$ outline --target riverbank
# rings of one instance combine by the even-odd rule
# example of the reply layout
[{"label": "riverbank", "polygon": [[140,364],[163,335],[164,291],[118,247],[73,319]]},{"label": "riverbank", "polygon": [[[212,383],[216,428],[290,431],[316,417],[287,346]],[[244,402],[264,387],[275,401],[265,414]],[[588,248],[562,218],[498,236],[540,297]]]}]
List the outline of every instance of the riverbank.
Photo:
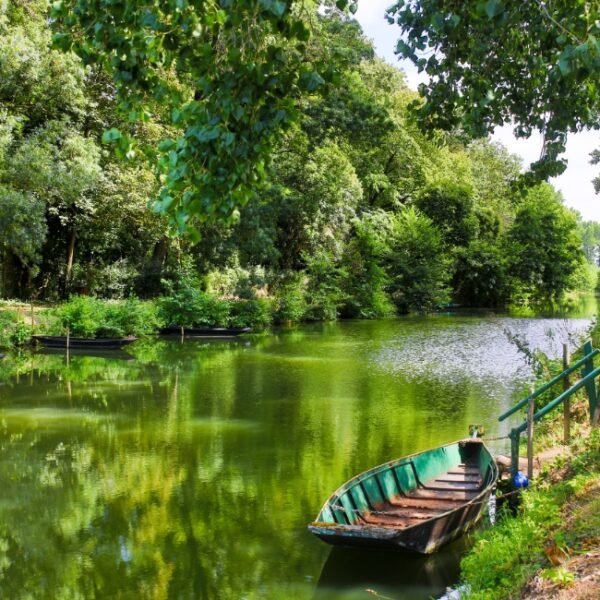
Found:
[{"label": "riverbank", "polygon": [[[465,597],[484,600],[514,598],[544,599],[549,598],[588,599],[600,597],[600,448],[600,429],[591,430],[583,418],[574,423],[572,441],[550,465],[544,468],[525,494],[516,516],[502,515],[494,527],[482,533],[472,549],[461,562],[462,582],[469,591]],[[540,449],[554,444],[562,428],[562,418],[558,416],[544,424],[537,441]],[[573,405],[573,415],[586,415],[586,400],[581,400]]]}]

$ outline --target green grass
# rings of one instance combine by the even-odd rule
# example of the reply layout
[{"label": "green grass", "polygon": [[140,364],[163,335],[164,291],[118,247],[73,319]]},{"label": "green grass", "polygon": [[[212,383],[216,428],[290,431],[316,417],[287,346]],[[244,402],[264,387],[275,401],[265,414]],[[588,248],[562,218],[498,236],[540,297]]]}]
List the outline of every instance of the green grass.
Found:
[{"label": "green grass", "polygon": [[481,534],[471,551],[466,555],[461,564],[463,582],[469,591],[467,598],[482,600],[504,599],[519,597],[519,592],[534,575],[543,570],[545,577],[558,578],[568,584],[569,574],[553,568],[544,551],[548,544],[576,552],[585,546],[587,540],[599,531],[598,493],[589,494],[590,486],[594,485],[600,476],[600,429],[596,429],[585,439],[578,439],[572,447],[574,458],[568,463],[561,461],[539,478],[523,496],[523,502],[516,517],[504,516],[497,525]]}]

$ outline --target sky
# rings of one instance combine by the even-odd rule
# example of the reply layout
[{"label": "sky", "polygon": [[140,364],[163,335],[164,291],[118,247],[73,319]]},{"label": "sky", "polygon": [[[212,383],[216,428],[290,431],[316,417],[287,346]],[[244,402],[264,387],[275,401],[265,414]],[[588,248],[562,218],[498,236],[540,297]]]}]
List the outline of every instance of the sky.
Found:
[{"label": "sky", "polygon": [[[600,136],[598,132],[583,132],[570,135],[567,145],[566,157],[568,161],[568,168],[560,177],[552,179],[551,183],[562,192],[566,204],[580,212],[584,220],[594,220],[600,222],[600,195],[595,194],[592,181],[600,172],[600,166],[589,165],[589,154],[595,149],[600,147]],[[392,4],[392,0],[360,0],[356,17],[367,36],[373,40],[377,54],[388,62],[398,66],[406,73],[408,85],[416,90],[418,83],[425,81],[423,74],[419,74],[414,66],[409,61],[399,61],[394,53],[395,44],[399,36],[399,28],[388,24],[384,17],[385,9]],[[493,139],[502,142],[512,153],[522,156],[524,167],[539,158],[542,143],[539,135],[532,136],[529,140],[517,139],[512,135],[511,127],[505,126],[496,130]]]}]

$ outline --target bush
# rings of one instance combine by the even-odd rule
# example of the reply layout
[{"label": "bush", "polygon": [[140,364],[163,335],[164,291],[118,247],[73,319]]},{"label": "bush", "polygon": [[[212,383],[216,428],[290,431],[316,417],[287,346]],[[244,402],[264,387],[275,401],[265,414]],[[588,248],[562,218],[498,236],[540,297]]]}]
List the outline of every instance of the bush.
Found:
[{"label": "bush", "polygon": [[271,301],[264,299],[259,299],[255,300],[244,300],[236,301],[231,303],[231,314],[230,325],[234,327],[238,327],[242,328],[246,327],[263,329],[269,326],[273,320],[273,305]]},{"label": "bush", "polygon": [[308,282],[307,291],[307,308],[304,319],[311,321],[332,321],[338,319],[340,307],[344,304],[344,297],[341,288],[341,283],[347,276],[346,272],[336,261],[332,253],[326,250],[319,250],[312,256],[306,257]]},{"label": "bush", "polygon": [[0,347],[5,348],[16,346],[23,346],[28,342],[31,336],[31,330],[22,320],[17,312],[6,310],[0,311]]},{"label": "bush", "polygon": [[53,311],[54,323],[50,328],[50,333],[65,335],[67,330],[72,337],[92,338],[105,337],[142,336],[157,332],[161,325],[157,308],[153,303],[141,301],[133,298],[120,302],[106,302],[92,297],[76,296]]},{"label": "bush", "polygon": [[74,337],[91,338],[97,337],[97,332],[104,324],[104,315],[105,311],[102,302],[95,298],[80,296],[74,296],[69,301],[52,311],[53,316],[56,317],[56,322],[51,333],[55,333],[59,335],[65,335],[68,331],[70,335]]},{"label": "bush", "polygon": [[230,302],[215,297],[201,291],[199,282],[193,278],[186,277],[173,284],[167,284],[167,290],[168,294],[159,300],[159,309],[161,318],[166,325],[182,327],[207,326],[225,326],[229,325]]},{"label": "bush", "polygon": [[280,323],[299,322],[303,320],[307,309],[307,304],[305,296],[304,284],[302,276],[297,276],[281,285],[276,291],[275,295],[274,318],[276,322]]},{"label": "bush", "polygon": [[156,333],[163,325],[159,315],[158,307],[155,303],[148,301],[141,301],[136,298],[130,298],[124,301],[104,303],[104,321],[96,333],[96,337],[119,337],[131,335],[138,336],[146,336]]}]

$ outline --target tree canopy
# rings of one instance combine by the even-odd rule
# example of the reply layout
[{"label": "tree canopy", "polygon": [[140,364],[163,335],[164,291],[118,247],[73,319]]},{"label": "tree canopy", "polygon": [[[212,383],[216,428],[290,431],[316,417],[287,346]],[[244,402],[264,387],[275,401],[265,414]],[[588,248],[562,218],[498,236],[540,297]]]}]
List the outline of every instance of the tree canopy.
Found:
[{"label": "tree canopy", "polygon": [[[149,119],[153,115],[151,101],[158,102],[170,118],[173,135],[162,140],[159,146],[159,168],[162,187],[155,207],[157,211],[168,214],[181,231],[189,229],[190,218],[196,217],[202,221],[225,220],[235,215],[238,208],[248,202],[256,186],[263,178],[274,139],[296,114],[295,102],[302,92],[313,92],[335,75],[334,63],[318,53],[318,47],[310,44],[310,26],[316,3],[290,0],[224,0],[218,2],[191,2],[187,0],[153,1],[141,4],[93,0],[60,0],[53,3],[53,16],[60,28],[53,38],[63,49],[75,51],[86,64],[100,63],[112,77],[122,110],[127,112],[132,123]],[[135,149],[132,139],[116,127],[105,132],[104,141],[117,143],[122,154],[133,157]],[[342,10],[356,3],[340,0],[335,4]]]},{"label": "tree canopy", "polygon": [[[332,3],[324,10],[309,2],[286,3],[286,12],[268,18],[277,3],[255,2],[263,15],[256,24],[257,57],[269,62],[262,44],[281,46],[291,71],[307,62],[322,79],[317,91],[302,88],[299,77],[289,96],[278,87],[273,92],[262,78],[242,103],[240,86],[258,62],[241,66],[239,74],[228,46],[216,46],[212,55],[203,57],[185,32],[168,42],[170,30],[153,32],[148,14],[138,30],[168,46],[162,59],[133,81],[123,74],[146,64],[132,46],[125,57],[105,48],[105,25],[123,44],[149,43],[135,37],[135,20],[147,8],[167,20],[172,10],[183,28],[192,3],[82,2],[53,5],[60,22],[47,18],[47,1],[0,3],[0,294],[11,297],[57,300],[73,294],[125,299],[133,294],[146,298],[168,295],[183,309],[192,297],[196,321],[201,313],[230,323],[368,317],[368,319],[406,311],[430,310],[447,303],[496,306],[508,301],[540,299],[574,287],[581,270],[582,232],[589,261],[596,260],[596,234],[548,191],[528,198],[516,192],[514,184],[520,173],[520,161],[501,146],[485,139],[471,141],[461,130],[426,134],[416,125],[408,108],[419,96],[407,87],[403,72],[377,58],[358,23]],[[268,113],[273,103],[289,103],[290,111],[269,132],[248,132],[248,140],[260,138],[265,144],[237,157],[222,157],[224,136],[198,143],[191,132],[210,112],[225,120],[214,126],[221,132],[258,124],[263,102]],[[238,3],[196,3],[205,7],[196,16],[199,20],[219,5],[227,18],[212,29],[202,26],[202,39],[233,40]],[[557,224],[556,252],[540,251],[533,265],[526,260],[547,226]],[[58,36],[79,53],[58,50],[52,44],[52,29],[65,26],[64,19],[74,17],[68,39]],[[219,62],[208,70],[215,89],[198,95],[201,60]],[[284,23],[301,20],[311,33],[307,41],[286,37]],[[218,104],[229,93],[216,82],[231,81],[230,101],[244,106],[245,126],[229,113],[234,104]],[[169,220],[182,230],[194,219],[200,240],[173,235]],[[89,30],[79,21],[97,9],[100,19]],[[170,218],[146,208],[156,202],[159,186],[164,186],[157,207]],[[194,47],[189,56],[177,45],[187,38]],[[561,279],[556,279],[551,262],[561,263]],[[236,168],[250,177],[234,181]],[[223,187],[226,179],[234,183],[227,193]],[[114,153],[109,143],[118,148],[125,161]],[[165,140],[170,150],[155,150]]]},{"label": "tree canopy", "polygon": [[474,136],[481,136],[506,123],[513,123],[516,137],[529,137],[535,129],[544,135],[544,147],[541,159],[532,165],[535,174],[544,177],[560,174],[567,165],[560,155],[564,151],[567,134],[586,128],[600,129],[600,5],[596,2],[573,0],[513,2],[506,0],[470,0],[459,2],[452,0],[402,0],[394,3],[387,11],[388,22],[398,24],[402,33],[397,49],[398,55],[412,61],[430,80],[419,88],[426,101],[417,108],[420,121],[427,128],[453,129],[461,126]]}]

